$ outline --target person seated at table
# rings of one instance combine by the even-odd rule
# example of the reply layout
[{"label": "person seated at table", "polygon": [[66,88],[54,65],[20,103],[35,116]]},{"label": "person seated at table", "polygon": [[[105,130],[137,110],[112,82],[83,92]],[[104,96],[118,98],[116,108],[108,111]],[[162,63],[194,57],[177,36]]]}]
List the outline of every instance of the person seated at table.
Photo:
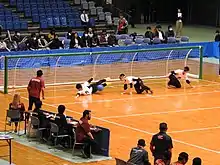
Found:
[{"label": "person seated at table", "polygon": [[86,110],[83,112],[83,116],[80,119],[77,125],[76,132],[76,141],[80,143],[84,143],[83,151],[82,152],[84,157],[87,158],[92,158],[91,153],[91,147],[93,146],[97,148],[98,147],[98,143],[95,140],[91,132],[91,124],[90,126],[89,121],[91,118],[91,112],[90,110]]},{"label": "person seated at table", "polygon": [[20,100],[20,96],[19,94],[15,94],[13,98],[13,100],[9,105],[9,110],[19,110],[20,112],[20,118],[13,118],[12,117],[11,122],[15,122],[15,128],[14,132],[17,133],[18,122],[21,121],[25,120],[24,119],[24,115],[25,107],[23,103],[22,104]]}]

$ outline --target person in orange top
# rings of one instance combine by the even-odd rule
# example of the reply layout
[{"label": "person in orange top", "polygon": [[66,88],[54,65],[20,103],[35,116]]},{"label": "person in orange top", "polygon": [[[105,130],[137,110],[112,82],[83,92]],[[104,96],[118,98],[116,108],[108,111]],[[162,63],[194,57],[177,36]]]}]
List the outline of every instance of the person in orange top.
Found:
[{"label": "person in orange top", "polygon": [[186,152],[182,152],[179,154],[178,161],[176,162],[170,164],[172,165],[184,165],[188,162],[188,158],[189,156]]},{"label": "person in orange top", "polygon": [[15,122],[15,128],[14,132],[17,133],[18,121],[20,121],[24,120],[24,114],[25,108],[24,104],[20,102],[20,96],[19,94],[15,94],[13,98],[13,100],[9,105],[9,110],[19,110],[20,112],[20,120],[19,118],[15,118],[11,119],[11,121]]}]

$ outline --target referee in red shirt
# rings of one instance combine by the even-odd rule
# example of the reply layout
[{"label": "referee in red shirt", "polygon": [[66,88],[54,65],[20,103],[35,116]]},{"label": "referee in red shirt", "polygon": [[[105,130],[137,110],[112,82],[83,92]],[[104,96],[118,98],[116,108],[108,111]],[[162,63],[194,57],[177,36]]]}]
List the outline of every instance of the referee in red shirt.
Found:
[{"label": "referee in red shirt", "polygon": [[29,82],[27,89],[28,90],[29,98],[29,105],[28,110],[32,110],[33,105],[34,103],[36,107],[36,102],[39,101],[40,101],[40,96],[42,92],[42,99],[44,99],[44,87],[45,89],[44,79],[42,78],[43,74],[43,71],[42,70],[38,70],[37,72],[37,76],[32,78]]}]

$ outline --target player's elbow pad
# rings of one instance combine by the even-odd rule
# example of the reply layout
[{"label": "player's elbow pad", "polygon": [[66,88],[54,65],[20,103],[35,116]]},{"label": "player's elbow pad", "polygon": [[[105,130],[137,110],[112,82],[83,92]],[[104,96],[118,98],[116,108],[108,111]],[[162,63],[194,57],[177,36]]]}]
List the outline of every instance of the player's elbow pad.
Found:
[{"label": "player's elbow pad", "polygon": [[188,80],[185,81],[187,82],[185,83],[190,84],[190,81]]},{"label": "player's elbow pad", "polygon": [[128,87],[127,84],[124,84],[124,90],[127,90]]}]

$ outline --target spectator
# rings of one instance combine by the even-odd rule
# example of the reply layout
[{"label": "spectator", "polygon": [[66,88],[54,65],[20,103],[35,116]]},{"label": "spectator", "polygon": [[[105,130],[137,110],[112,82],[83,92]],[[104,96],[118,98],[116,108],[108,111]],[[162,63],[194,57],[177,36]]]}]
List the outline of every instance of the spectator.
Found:
[{"label": "spectator", "polygon": [[109,46],[113,46],[113,47],[119,44],[118,43],[118,42],[115,35],[114,36],[114,32],[111,32],[109,36],[108,37],[108,44]]},{"label": "spectator", "polygon": [[24,115],[25,107],[23,103],[22,104],[20,100],[20,96],[19,94],[15,94],[13,98],[13,100],[9,105],[9,110],[19,110],[20,112],[20,118],[14,118],[10,120],[14,122],[15,122],[15,128],[14,132],[17,133],[18,121],[23,121],[24,119]]},{"label": "spectator", "polygon": [[162,43],[163,42],[165,41],[165,36],[163,30],[162,32],[162,28],[161,25],[157,25],[156,27],[155,36],[156,37],[160,39]]},{"label": "spectator", "polygon": [[66,35],[67,40],[68,39],[71,39],[72,33],[72,29],[69,29]]},{"label": "spectator", "polygon": [[53,28],[48,35],[48,40],[51,41],[54,39],[55,39],[56,35],[55,30]]},{"label": "spectator", "polygon": [[2,29],[3,29],[2,25],[0,25],[0,38],[2,34]]},{"label": "spectator", "polygon": [[83,10],[83,12],[80,17],[81,19],[82,25],[86,27],[89,26],[89,17],[85,10]]},{"label": "spectator", "polygon": [[131,163],[139,165],[150,165],[150,163],[148,157],[148,152],[143,148],[146,146],[145,141],[144,139],[142,139],[138,140],[138,142],[137,147],[132,148],[130,154],[130,160],[129,158],[128,163]]},{"label": "spectator", "polygon": [[215,41],[215,42],[219,42],[220,40],[220,34],[219,30],[216,30]]},{"label": "spectator", "polygon": [[82,47],[89,47],[89,38],[88,33],[86,30],[83,34],[82,38],[81,39],[82,43]]},{"label": "spectator", "polygon": [[73,33],[73,34],[71,38],[70,44],[70,48],[81,48],[82,46],[82,42],[80,37],[79,37],[77,32]]},{"label": "spectator", "polygon": [[157,159],[161,159],[163,160],[166,156],[167,160],[166,164],[169,164],[172,156],[172,150],[173,146],[171,137],[170,136],[166,134],[168,128],[166,123],[160,123],[159,127],[160,131],[159,133],[155,134],[152,138],[150,146],[150,149],[154,157],[154,161],[156,161]]},{"label": "spectator", "polygon": [[176,162],[170,164],[172,165],[185,165],[188,161],[188,154],[186,152],[182,152],[179,154],[178,161]]},{"label": "spectator", "polygon": [[106,32],[107,31],[103,30],[99,37],[99,42],[101,46],[107,46],[108,45]]},{"label": "spectator", "polygon": [[25,38],[21,37],[20,31],[19,33],[17,30],[12,38],[13,42],[12,41],[13,44],[11,45],[14,45],[15,50],[22,51],[23,50],[27,50],[27,47],[25,43],[27,40],[27,39],[28,38],[24,37]]},{"label": "spectator", "polygon": [[39,49],[43,49],[41,50],[45,49],[49,49],[49,46],[48,48],[49,44],[45,38],[46,37],[42,34],[41,34],[39,39],[38,40],[38,45]]},{"label": "spectator", "polygon": [[153,34],[152,30],[150,26],[149,27],[148,25],[147,30],[145,34],[145,38],[148,38],[152,40],[153,38]]},{"label": "spectator", "polygon": [[165,36],[166,38],[171,37],[175,37],[175,35],[174,31],[171,24],[170,26],[169,24],[168,29],[168,30],[165,34]]},{"label": "spectator", "polygon": [[90,126],[89,121],[91,118],[91,111],[89,110],[85,110],[83,113],[83,115],[79,121],[76,130],[76,138],[77,142],[80,142],[85,144],[83,148],[83,153],[86,158],[91,158],[91,146],[96,146],[98,145],[93,136],[90,130],[91,128],[91,124]]},{"label": "spectator", "polygon": [[27,46],[29,50],[37,50],[38,48],[38,43],[37,38],[35,33],[32,33],[31,36],[27,41]]},{"label": "spectator", "polygon": [[7,47],[7,46],[6,42],[2,39],[2,36],[0,39],[0,52],[9,51],[11,50]]},{"label": "spectator", "polygon": [[55,38],[50,42],[49,47],[51,49],[57,49],[64,48],[64,44],[63,46],[62,41],[59,40],[58,35],[55,35]]},{"label": "spectator", "polygon": [[192,165],[202,165],[202,161],[201,158],[197,157],[193,159],[193,161]]},{"label": "spectator", "polygon": [[183,26],[182,17],[182,13],[180,9],[179,8],[177,14],[176,29],[176,36],[178,39],[181,35]]},{"label": "spectator", "polygon": [[118,31],[119,36],[121,34],[127,34],[128,32],[128,22],[127,21],[121,13],[120,16],[117,29]]},{"label": "spectator", "polygon": [[15,33],[13,37],[13,41],[15,41],[18,45],[22,40],[22,38],[20,32],[16,31],[15,31]]},{"label": "spectator", "polygon": [[93,28],[89,28],[88,31],[89,43],[89,47],[95,47],[99,46],[99,42],[98,35],[91,29]]}]

